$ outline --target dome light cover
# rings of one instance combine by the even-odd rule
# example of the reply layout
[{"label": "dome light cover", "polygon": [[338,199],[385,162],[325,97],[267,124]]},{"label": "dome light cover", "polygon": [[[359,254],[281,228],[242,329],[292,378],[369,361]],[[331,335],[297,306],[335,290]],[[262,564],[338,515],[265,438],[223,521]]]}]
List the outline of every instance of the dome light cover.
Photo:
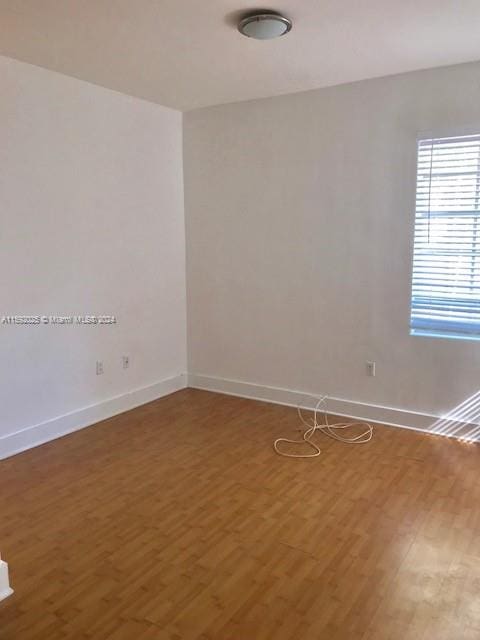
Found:
[{"label": "dome light cover", "polygon": [[290,31],[292,27],[292,22],[287,18],[279,14],[273,13],[257,13],[248,15],[241,20],[238,26],[238,30],[244,35],[248,37],[263,40],[275,38],[284,35]]}]

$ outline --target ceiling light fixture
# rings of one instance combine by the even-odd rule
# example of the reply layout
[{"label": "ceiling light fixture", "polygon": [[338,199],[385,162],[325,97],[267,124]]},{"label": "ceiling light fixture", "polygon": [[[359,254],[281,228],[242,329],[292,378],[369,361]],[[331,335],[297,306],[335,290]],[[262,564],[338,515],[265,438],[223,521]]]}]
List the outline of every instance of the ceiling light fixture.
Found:
[{"label": "ceiling light fixture", "polygon": [[275,38],[284,35],[290,31],[292,27],[292,22],[287,18],[279,14],[275,13],[257,12],[259,13],[250,14],[243,18],[238,25],[238,30],[244,35],[248,37],[263,40]]}]

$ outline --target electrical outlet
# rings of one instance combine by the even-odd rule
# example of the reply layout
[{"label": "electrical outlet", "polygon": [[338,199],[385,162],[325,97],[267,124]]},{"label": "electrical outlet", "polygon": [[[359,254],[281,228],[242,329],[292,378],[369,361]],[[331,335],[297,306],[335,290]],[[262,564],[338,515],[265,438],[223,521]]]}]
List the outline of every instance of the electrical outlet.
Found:
[{"label": "electrical outlet", "polygon": [[123,368],[125,369],[129,368],[129,356],[125,356],[125,354],[122,359],[123,363]]},{"label": "electrical outlet", "polygon": [[101,361],[97,361],[96,364],[96,375],[101,375],[104,373],[103,362]]},{"label": "electrical outlet", "polygon": [[375,377],[376,373],[376,363],[373,361],[367,361],[366,364],[366,369],[367,375],[371,377]]}]

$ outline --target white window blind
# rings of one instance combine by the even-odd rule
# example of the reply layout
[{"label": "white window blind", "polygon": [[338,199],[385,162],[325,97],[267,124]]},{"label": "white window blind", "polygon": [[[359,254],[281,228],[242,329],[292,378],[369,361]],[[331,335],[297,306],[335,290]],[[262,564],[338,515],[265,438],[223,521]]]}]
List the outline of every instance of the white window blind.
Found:
[{"label": "white window blind", "polygon": [[411,309],[411,334],[416,335],[426,335],[452,337],[480,338],[480,134],[458,137],[427,139],[418,141],[417,187]]}]

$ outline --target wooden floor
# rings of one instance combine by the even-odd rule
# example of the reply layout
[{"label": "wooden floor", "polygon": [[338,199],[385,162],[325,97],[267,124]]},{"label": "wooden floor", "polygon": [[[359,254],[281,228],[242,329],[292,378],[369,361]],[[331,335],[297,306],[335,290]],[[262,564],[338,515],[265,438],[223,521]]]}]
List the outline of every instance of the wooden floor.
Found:
[{"label": "wooden floor", "polygon": [[274,437],[292,434],[299,422],[293,409],[188,389],[0,463],[0,550],[10,565],[14,596],[0,604],[0,640],[147,640],[315,640],[478,640],[480,636],[480,447],[400,429],[377,427],[372,443],[355,447],[319,437],[323,451],[318,459],[296,460],[277,457],[271,448]]}]

